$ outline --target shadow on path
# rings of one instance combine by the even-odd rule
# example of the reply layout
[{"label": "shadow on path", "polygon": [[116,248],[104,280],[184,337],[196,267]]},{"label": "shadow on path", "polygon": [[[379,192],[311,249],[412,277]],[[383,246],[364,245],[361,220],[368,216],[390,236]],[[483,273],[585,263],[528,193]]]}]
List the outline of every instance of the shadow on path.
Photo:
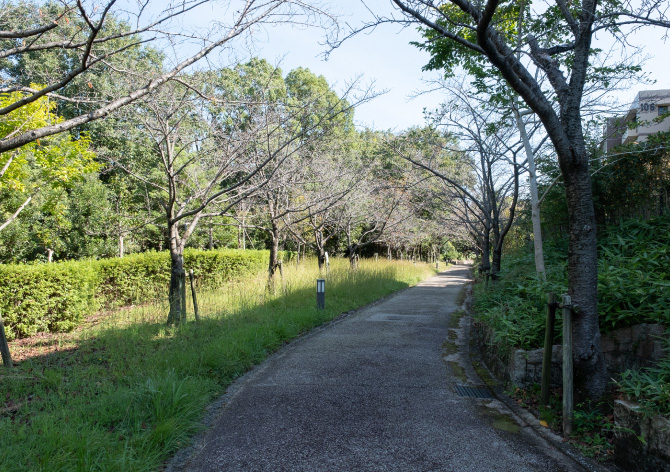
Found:
[{"label": "shadow on path", "polygon": [[461,386],[472,385],[472,376],[458,371],[457,365],[469,362],[459,349],[449,352],[449,345],[467,343],[467,329],[455,328],[460,306],[460,295],[469,280],[470,266],[454,266],[449,270],[302,338],[283,349],[237,382],[226,395],[211,427],[192,448],[176,457],[168,469],[191,471],[570,471],[585,470],[535,435],[511,416],[505,406],[496,400],[466,396]]}]

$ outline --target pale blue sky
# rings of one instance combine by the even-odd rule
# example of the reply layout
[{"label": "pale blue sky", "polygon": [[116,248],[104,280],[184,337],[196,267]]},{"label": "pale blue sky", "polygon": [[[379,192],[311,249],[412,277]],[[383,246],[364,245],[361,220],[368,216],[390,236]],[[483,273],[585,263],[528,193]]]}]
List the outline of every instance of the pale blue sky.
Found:
[{"label": "pale blue sky", "polygon": [[[297,67],[306,67],[316,74],[323,75],[336,89],[340,89],[357,76],[362,76],[362,84],[374,83],[374,88],[379,91],[388,90],[385,94],[357,108],[355,118],[358,125],[371,127],[380,130],[393,129],[397,131],[416,125],[423,125],[423,107],[436,107],[441,101],[440,95],[420,96],[411,101],[410,96],[426,87],[422,80],[436,77],[435,73],[422,73],[421,68],[429,61],[429,55],[408,43],[421,38],[415,29],[402,29],[397,25],[383,25],[369,34],[360,34],[347,40],[342,46],[331,53],[326,62],[321,55],[328,47],[318,44],[324,42],[323,32],[317,29],[294,29],[284,26],[267,29],[267,34],[258,34],[258,55],[272,62],[282,59],[281,67],[286,72]],[[358,0],[331,1],[331,10],[339,14],[341,23],[360,24],[363,18],[370,19],[370,14]],[[391,3],[387,0],[371,0],[366,3],[377,12],[390,11]]]},{"label": "pale blue sky", "polygon": [[[389,90],[386,94],[358,108],[355,114],[356,124],[382,130],[391,129],[398,131],[410,127],[424,124],[423,109],[436,107],[445,97],[438,92],[409,99],[415,92],[427,89],[424,81],[437,77],[435,72],[422,72],[421,68],[429,59],[428,54],[408,43],[421,38],[414,28],[401,29],[398,25],[382,25],[369,34],[360,34],[346,41],[342,47],[332,52],[327,62],[321,56],[325,50],[323,32],[315,28],[298,28],[285,25],[259,31],[254,34],[254,55],[264,58],[273,63],[280,61],[284,73],[299,66],[308,68],[317,74],[323,75],[337,89],[342,89],[347,82],[362,74],[364,84],[373,81],[376,90]],[[646,53],[654,57],[644,67],[658,83],[648,88],[670,88],[670,62],[666,50],[670,45],[662,42],[663,31],[658,29],[648,29],[632,39],[636,44],[644,44]],[[348,23],[358,25],[372,17],[359,0],[324,1],[329,10],[339,16],[342,24]],[[366,4],[379,15],[395,10],[390,0],[366,0]],[[617,92],[616,97],[623,105],[632,101],[638,89],[634,87],[625,92]]]}]

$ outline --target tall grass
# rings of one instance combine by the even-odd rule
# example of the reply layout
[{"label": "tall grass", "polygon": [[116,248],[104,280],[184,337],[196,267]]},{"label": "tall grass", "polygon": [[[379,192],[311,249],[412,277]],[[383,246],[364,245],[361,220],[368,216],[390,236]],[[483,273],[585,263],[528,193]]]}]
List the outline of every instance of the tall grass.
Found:
[{"label": "tall grass", "polygon": [[430,266],[421,264],[362,261],[358,270],[350,272],[347,261],[334,259],[326,283],[326,309],[316,310],[315,279],[321,277],[314,261],[285,268],[285,278],[277,280],[274,293],[268,292],[265,274],[226,284],[217,291],[197,294],[202,323],[190,322],[177,327],[166,327],[167,304],[159,302],[127,308],[97,317],[81,330],[51,339],[60,346],[58,352],[26,358],[16,369],[0,373],[0,471],[46,470],[51,471],[131,471],[157,470],[167,457],[186,444],[199,427],[206,406],[236,378],[289,340],[334,317],[415,283],[434,272]]}]

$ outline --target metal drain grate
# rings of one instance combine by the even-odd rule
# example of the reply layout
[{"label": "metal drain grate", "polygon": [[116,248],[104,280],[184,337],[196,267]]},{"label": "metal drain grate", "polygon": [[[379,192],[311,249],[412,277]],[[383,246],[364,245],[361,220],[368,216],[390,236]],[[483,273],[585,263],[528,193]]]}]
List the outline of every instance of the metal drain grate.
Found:
[{"label": "metal drain grate", "polygon": [[483,387],[477,387],[461,385],[456,385],[455,388],[459,396],[466,397],[486,399],[490,399],[494,398],[491,393],[487,388]]}]

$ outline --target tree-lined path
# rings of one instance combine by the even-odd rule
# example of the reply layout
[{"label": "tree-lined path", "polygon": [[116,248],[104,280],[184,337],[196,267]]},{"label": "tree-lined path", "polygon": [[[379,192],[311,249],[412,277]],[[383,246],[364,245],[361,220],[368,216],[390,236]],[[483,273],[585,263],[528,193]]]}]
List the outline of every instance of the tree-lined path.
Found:
[{"label": "tree-lined path", "polygon": [[374,305],[309,334],[284,349],[235,384],[225,397],[212,426],[188,453],[172,462],[170,470],[219,471],[223,470],[266,471],[567,471],[585,470],[512,419],[500,401],[459,396],[456,385],[477,385],[476,381],[459,376],[452,367],[460,355],[445,347],[461,329],[448,336],[459,307],[459,295],[468,281],[470,267],[460,265]]}]

